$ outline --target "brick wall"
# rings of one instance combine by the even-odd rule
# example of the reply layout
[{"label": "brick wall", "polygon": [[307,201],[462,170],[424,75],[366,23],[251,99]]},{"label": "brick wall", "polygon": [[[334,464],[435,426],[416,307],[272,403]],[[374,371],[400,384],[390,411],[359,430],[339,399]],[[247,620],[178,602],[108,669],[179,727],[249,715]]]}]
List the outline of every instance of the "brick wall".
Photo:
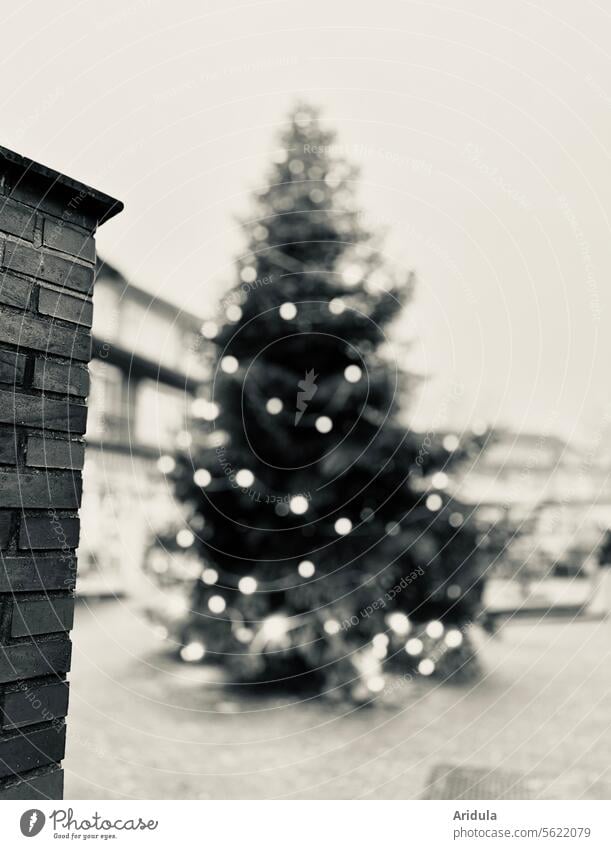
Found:
[{"label": "brick wall", "polygon": [[122,205],[110,197],[0,147],[0,729],[0,799],[61,797],[63,788],[62,759],[64,755],[69,692],[66,677],[70,667],[76,560],[85,430],[95,259],[95,232],[98,225],[121,210]]}]

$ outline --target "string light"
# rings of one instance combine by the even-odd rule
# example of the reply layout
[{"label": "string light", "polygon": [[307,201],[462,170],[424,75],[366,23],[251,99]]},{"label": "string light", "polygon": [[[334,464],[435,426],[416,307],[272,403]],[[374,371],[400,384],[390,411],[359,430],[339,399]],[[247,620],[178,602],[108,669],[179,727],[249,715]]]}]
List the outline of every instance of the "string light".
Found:
[{"label": "string light", "polygon": [[195,471],[193,478],[195,484],[200,487],[205,487],[210,484],[211,480],[212,480],[210,472],[207,470],[202,468]]},{"label": "string light", "polygon": [[236,473],[235,480],[239,487],[243,488],[247,488],[253,485],[255,479],[253,474],[250,470],[246,469],[241,469]]},{"label": "string light", "polygon": [[332,430],[333,426],[333,422],[329,417],[325,416],[321,416],[316,419],[315,426],[318,431],[322,434],[328,433]]},{"label": "string light", "polygon": [[329,303],[328,307],[330,312],[335,315],[339,315],[343,313],[346,307],[344,301],[340,298],[333,298]]},{"label": "string light", "polygon": [[285,302],[280,306],[279,310],[279,314],[282,319],[287,320],[291,320],[295,318],[297,314],[297,309],[294,303],[289,302]]},{"label": "string light", "polygon": [[293,175],[298,175],[304,172],[304,162],[298,159],[292,159],[289,164],[289,169]]},{"label": "string light", "polygon": [[449,523],[451,527],[456,528],[460,527],[463,523],[463,515],[459,512],[453,512],[449,518]]},{"label": "string light", "polygon": [[463,640],[463,636],[461,632],[457,629],[453,629],[448,631],[445,637],[445,641],[446,645],[450,648],[457,648],[462,644]]},{"label": "string light", "polygon": [[411,631],[411,624],[408,618],[404,613],[398,612],[393,612],[386,617],[386,621],[390,629],[396,634],[400,636],[405,636]]},{"label": "string light", "polygon": [[235,323],[241,320],[242,315],[242,311],[240,307],[236,304],[232,304],[227,307],[225,313],[226,317],[230,322]]},{"label": "string light", "polygon": [[305,578],[309,578],[313,576],[315,572],[315,567],[313,563],[308,560],[304,560],[299,563],[298,568],[298,572],[301,577]]},{"label": "string light", "polygon": [[201,332],[204,337],[208,339],[213,339],[217,336],[218,332],[218,327],[215,321],[209,320],[203,323],[201,327]]},{"label": "string light", "polygon": [[422,652],[423,648],[423,644],[421,640],[417,638],[412,638],[406,642],[405,649],[406,653],[412,656],[417,656]]},{"label": "string light", "polygon": [[176,541],[178,545],[182,548],[189,548],[193,543],[195,539],[194,535],[189,529],[183,528],[176,533]]},{"label": "string light", "polygon": [[421,675],[426,676],[430,676],[435,670],[435,665],[433,661],[428,658],[424,658],[418,665],[418,671]]},{"label": "string light", "polygon": [[239,366],[238,360],[234,356],[228,355],[221,359],[220,364],[222,371],[228,374],[232,374],[236,372]]},{"label": "string light", "polygon": [[256,269],[252,266],[245,266],[242,270],[240,274],[241,280],[246,283],[251,283],[255,281],[256,277]]},{"label": "string light", "polygon": [[219,406],[215,403],[202,398],[198,398],[193,403],[191,409],[194,416],[198,418],[201,418],[207,421],[214,421],[218,416],[220,412]]},{"label": "string light", "polygon": [[448,598],[452,599],[456,599],[460,597],[462,591],[459,585],[454,584],[449,586],[447,590],[447,594]]},{"label": "string light", "polygon": [[211,612],[215,614],[219,614],[223,613],[226,608],[226,601],[222,596],[218,595],[214,595],[209,598],[208,602],[208,606]]},{"label": "string light", "polygon": [[171,456],[167,455],[163,455],[159,457],[157,462],[157,466],[160,472],[164,474],[170,474],[174,470],[176,465],[174,460]]},{"label": "string light", "polygon": [[360,367],[356,364],[348,365],[344,371],[344,376],[347,381],[351,383],[356,383],[361,379],[362,375],[362,371]]},{"label": "string light", "polygon": [[380,693],[384,688],[385,684],[385,680],[382,676],[378,675],[374,675],[366,679],[366,684],[369,690],[374,693]]},{"label": "string light", "polygon": [[440,489],[444,489],[447,487],[449,480],[447,474],[443,472],[438,472],[433,475],[432,481],[432,485],[436,488]]},{"label": "string light", "polygon": [[310,193],[310,198],[313,203],[318,204],[322,203],[325,199],[325,194],[320,188],[314,188]]},{"label": "string light", "polygon": [[340,624],[334,619],[329,619],[325,621],[323,628],[328,635],[333,636],[339,632],[340,628]]},{"label": "string light", "polygon": [[443,446],[446,451],[451,452],[455,451],[459,445],[459,440],[457,436],[453,434],[449,434],[444,437],[443,442]]},{"label": "string light", "polygon": [[262,241],[266,239],[268,235],[268,231],[266,227],[262,225],[257,225],[254,229],[253,233],[257,241]]},{"label": "string light", "polygon": [[359,266],[354,264],[346,267],[342,275],[342,278],[345,284],[349,286],[354,286],[361,282],[363,278],[363,269]]},{"label": "string light", "polygon": [[384,659],[387,654],[389,642],[389,638],[386,634],[380,633],[373,636],[372,643],[373,648],[372,651],[375,657],[380,660]]},{"label": "string light", "polygon": [[293,513],[297,515],[301,515],[307,512],[309,505],[308,500],[304,496],[300,495],[296,495],[291,498],[289,503],[290,509]]},{"label": "string light", "polygon": [[180,651],[181,659],[187,662],[196,662],[204,658],[206,652],[204,644],[198,641],[193,641],[184,646]]},{"label": "string light", "polygon": [[280,413],[283,408],[283,404],[282,400],[276,397],[268,399],[266,405],[266,409],[268,413],[272,415],[276,415]]},{"label": "string light", "polygon": [[352,529],[352,523],[350,519],[346,517],[340,517],[335,523],[335,530],[338,535],[347,535]]},{"label": "string light", "polygon": [[286,635],[289,629],[289,621],[287,617],[281,614],[274,614],[264,620],[262,624],[262,631],[265,637],[269,640],[277,640]]},{"label": "string light", "polygon": [[444,627],[442,623],[438,620],[434,620],[429,622],[426,628],[427,635],[433,639],[439,639],[444,633]]},{"label": "string light", "polygon": [[205,584],[210,585],[214,585],[218,580],[219,576],[217,571],[213,568],[208,567],[203,570],[202,575],[202,580]]},{"label": "string light", "polygon": [[253,631],[249,628],[241,626],[236,629],[235,633],[236,639],[240,642],[245,644],[250,642],[254,636]]},{"label": "string light", "polygon": [[169,599],[167,606],[169,614],[173,617],[182,617],[189,612],[189,606],[187,601],[183,596],[175,595]]},{"label": "string light", "polygon": [[428,496],[426,500],[426,508],[432,512],[435,512],[441,509],[443,503],[442,499],[439,495],[435,493]]},{"label": "string light", "polygon": [[239,580],[238,588],[242,594],[246,595],[250,595],[256,592],[258,584],[255,578],[250,576],[245,576]]}]

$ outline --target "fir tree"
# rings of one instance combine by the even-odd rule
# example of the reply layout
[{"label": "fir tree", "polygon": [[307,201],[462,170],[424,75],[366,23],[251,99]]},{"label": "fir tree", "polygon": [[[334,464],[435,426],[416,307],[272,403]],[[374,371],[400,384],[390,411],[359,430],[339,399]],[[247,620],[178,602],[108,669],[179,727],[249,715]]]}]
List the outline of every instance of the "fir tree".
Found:
[{"label": "fir tree", "polygon": [[477,614],[482,590],[482,568],[466,513],[447,491],[446,467],[463,453],[453,437],[439,445],[404,426],[399,405],[413,393],[416,382],[393,357],[390,326],[410,299],[413,277],[395,274],[364,224],[355,201],[356,170],[341,156],[332,132],[324,128],[315,109],[302,104],[293,111],[276,150],[268,184],[255,194],[255,214],[243,223],[248,249],[237,261],[238,282],[223,302],[221,320],[206,322],[202,330],[214,347],[210,384],[193,406],[192,445],[176,462],[176,491],[190,509],[193,546],[204,562],[182,630],[184,641],[197,647],[191,655],[222,663],[233,681],[284,682],[365,700],[384,688],[385,669],[417,670],[424,675],[454,671],[471,655],[464,628]]}]

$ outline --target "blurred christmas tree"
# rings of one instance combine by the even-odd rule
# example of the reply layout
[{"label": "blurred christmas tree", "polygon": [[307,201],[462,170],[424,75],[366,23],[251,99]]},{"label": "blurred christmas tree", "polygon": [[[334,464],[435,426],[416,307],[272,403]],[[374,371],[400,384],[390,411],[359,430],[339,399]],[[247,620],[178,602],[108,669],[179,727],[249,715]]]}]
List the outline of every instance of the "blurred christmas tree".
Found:
[{"label": "blurred christmas tree", "polygon": [[365,700],[385,688],[385,669],[417,670],[423,675],[452,671],[467,663],[471,653],[464,628],[477,614],[482,588],[481,565],[471,524],[447,491],[446,466],[462,454],[455,436],[438,445],[400,424],[399,405],[416,383],[393,358],[387,329],[410,298],[413,279],[400,280],[388,266],[375,239],[366,231],[354,199],[355,170],[340,156],[332,133],[322,127],[315,109],[301,105],[293,112],[277,149],[268,185],[256,195],[256,216],[244,224],[249,249],[238,262],[239,282],[224,300],[222,320],[205,322],[203,333],[215,346],[208,394],[194,402],[191,447],[176,459],[176,490],[193,514],[190,529],[182,529],[179,545],[199,552],[204,565],[193,592],[191,609],[181,623],[184,658],[222,662],[232,681],[284,682]]}]

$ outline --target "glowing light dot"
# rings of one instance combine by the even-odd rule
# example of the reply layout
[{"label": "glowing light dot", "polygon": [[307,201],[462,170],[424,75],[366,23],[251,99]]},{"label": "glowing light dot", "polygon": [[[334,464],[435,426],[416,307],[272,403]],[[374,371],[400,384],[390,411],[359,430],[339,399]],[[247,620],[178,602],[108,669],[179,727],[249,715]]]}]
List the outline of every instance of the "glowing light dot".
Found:
[{"label": "glowing light dot", "polygon": [[246,576],[241,578],[238,584],[238,587],[241,593],[245,595],[250,595],[256,592],[257,587],[257,583],[256,579],[250,576]]},{"label": "glowing light dot", "polygon": [[342,278],[346,285],[351,286],[357,285],[363,278],[363,271],[361,267],[357,265],[350,265],[343,271]]},{"label": "glowing light dot", "polygon": [[274,163],[279,164],[286,162],[288,158],[287,151],[284,149],[279,149],[275,151],[272,157]]},{"label": "glowing light dot", "polygon": [[176,541],[178,545],[182,548],[189,548],[193,543],[195,539],[194,535],[189,529],[183,528],[176,533]]},{"label": "glowing light dot", "polygon": [[240,321],[242,314],[242,310],[237,304],[233,304],[228,306],[225,312],[226,317],[230,322],[234,323]]},{"label": "glowing light dot", "polygon": [[296,495],[291,498],[289,503],[290,509],[293,513],[297,515],[301,515],[308,511],[309,504],[307,498],[301,495]]},{"label": "glowing light dot", "polygon": [[209,598],[208,602],[208,606],[211,612],[217,614],[221,614],[226,608],[226,601],[222,596],[218,595],[214,595]]},{"label": "glowing light dot", "polygon": [[443,502],[441,498],[438,494],[432,494],[427,497],[426,502],[426,508],[432,512],[435,512],[441,509]]},{"label": "glowing light dot", "polygon": [[355,364],[350,364],[344,371],[344,376],[347,381],[351,383],[356,383],[361,379],[362,375],[362,371],[360,367]]},{"label": "glowing light dot", "polygon": [[295,159],[290,161],[289,165],[289,169],[291,173],[296,175],[301,174],[304,170],[304,164],[300,159]]},{"label": "glowing light dot", "polygon": [[347,535],[352,529],[352,523],[350,519],[345,517],[340,517],[335,523],[335,530],[338,535]]},{"label": "glowing light dot", "polygon": [[443,446],[446,451],[453,452],[458,448],[459,444],[459,440],[457,436],[453,434],[449,434],[444,437],[443,442]]},{"label": "glowing light dot", "polygon": [[171,616],[177,617],[184,616],[189,610],[189,606],[187,600],[181,596],[174,595],[168,602],[168,611]]},{"label": "glowing light dot", "polygon": [[315,188],[310,193],[310,198],[313,203],[318,204],[322,203],[325,199],[325,193],[321,189]]},{"label": "glowing light dot", "polygon": [[269,617],[263,622],[262,627],[264,633],[267,638],[272,640],[281,638],[289,631],[289,619],[285,616],[280,614],[276,614]]},{"label": "glowing light dot", "polygon": [[211,481],[211,475],[209,471],[205,469],[199,469],[195,471],[193,477],[194,483],[198,486],[202,487],[206,487]]},{"label": "glowing light dot", "polygon": [[422,652],[423,648],[423,644],[421,640],[417,638],[413,638],[408,640],[405,646],[405,650],[409,655],[413,656],[417,656]]},{"label": "glowing light dot", "polygon": [[202,324],[201,328],[201,332],[204,337],[208,339],[213,339],[217,336],[218,332],[218,328],[217,324],[213,321],[207,321]]},{"label": "glowing light dot", "polygon": [[447,475],[443,472],[438,472],[433,475],[432,481],[433,487],[440,489],[444,489],[448,484],[449,480]]},{"label": "glowing light dot", "polygon": [[330,619],[324,622],[324,629],[327,634],[331,636],[336,635],[340,629],[340,624],[336,621],[338,620]]},{"label": "glowing light dot", "polygon": [[240,274],[241,280],[246,283],[254,282],[256,278],[256,269],[252,266],[245,266],[242,270]]},{"label": "glowing light dot", "polygon": [[287,320],[291,320],[295,318],[297,314],[297,309],[294,303],[289,302],[285,302],[280,306],[279,310],[279,314],[282,319]]},{"label": "glowing light dot", "polygon": [[195,417],[203,419],[207,421],[214,421],[218,416],[220,412],[219,406],[216,403],[200,398],[194,401],[192,405],[192,412]]},{"label": "glowing light dot", "polygon": [[206,652],[205,647],[202,642],[195,641],[187,644],[180,651],[180,655],[183,660],[187,662],[196,662],[204,658]]},{"label": "glowing light dot", "polygon": [[268,235],[268,231],[266,227],[262,225],[257,225],[254,230],[254,235],[257,240],[262,241],[266,239]]},{"label": "glowing light dot", "polygon": [[305,578],[309,578],[313,576],[315,572],[315,567],[313,563],[309,560],[305,560],[300,562],[298,566],[298,572],[301,577]]},{"label": "glowing light dot", "polygon": [[253,474],[250,470],[246,469],[240,469],[236,474],[235,480],[239,487],[243,488],[247,488],[253,485],[255,479]]},{"label": "glowing light dot", "polygon": [[209,585],[213,585],[217,582],[219,577],[218,573],[215,569],[211,568],[205,568],[202,573],[202,580],[205,584]]},{"label": "glowing light dot", "polygon": [[329,303],[329,311],[335,315],[339,315],[343,313],[345,309],[345,304],[343,300],[339,298],[333,298]]},{"label": "glowing light dot", "polygon": [[235,357],[229,355],[222,358],[220,362],[220,366],[223,372],[228,374],[232,374],[236,372],[239,366],[238,361]]},{"label": "glowing light dot", "polygon": [[460,597],[462,591],[460,585],[451,585],[448,587],[447,594],[448,598],[452,599],[456,599]]},{"label": "glowing light dot", "polygon": [[160,472],[164,474],[168,474],[172,472],[175,468],[175,461],[170,455],[164,455],[159,458],[157,462],[157,466]]},{"label": "glowing light dot", "polygon": [[462,644],[463,640],[463,636],[461,632],[456,629],[452,629],[447,632],[445,639],[447,646],[451,648],[457,648]]},{"label": "glowing light dot", "polygon": [[236,639],[240,642],[245,644],[250,642],[254,636],[253,631],[249,628],[242,626],[236,629],[235,633]]},{"label": "glowing light dot", "polygon": [[191,434],[185,431],[182,431],[177,434],[176,441],[179,448],[184,449],[188,449],[192,442]]},{"label": "glowing light dot", "polygon": [[379,693],[384,689],[385,683],[385,679],[381,676],[372,676],[367,679],[367,686],[370,691],[374,693]]},{"label": "glowing light dot", "polygon": [[399,611],[388,615],[386,620],[389,627],[393,632],[400,636],[405,636],[411,631],[411,624],[407,616]]},{"label": "glowing light dot", "polygon": [[283,407],[283,403],[281,399],[274,397],[267,400],[266,407],[268,413],[272,415],[277,415],[282,411]]},{"label": "glowing light dot", "polygon": [[429,637],[433,639],[439,639],[443,635],[444,631],[444,627],[442,623],[438,620],[434,620],[429,622],[426,628],[426,632]]},{"label": "glowing light dot", "polygon": [[457,512],[453,512],[449,518],[449,523],[451,527],[456,528],[461,526],[463,522],[463,517],[461,513]]},{"label": "glowing light dot", "polygon": [[426,676],[430,676],[435,670],[435,665],[433,661],[428,658],[424,658],[418,665],[418,671],[421,675]]},{"label": "glowing light dot", "polygon": [[323,434],[329,433],[333,427],[333,422],[329,417],[325,416],[321,416],[316,419],[315,426],[318,431]]}]

